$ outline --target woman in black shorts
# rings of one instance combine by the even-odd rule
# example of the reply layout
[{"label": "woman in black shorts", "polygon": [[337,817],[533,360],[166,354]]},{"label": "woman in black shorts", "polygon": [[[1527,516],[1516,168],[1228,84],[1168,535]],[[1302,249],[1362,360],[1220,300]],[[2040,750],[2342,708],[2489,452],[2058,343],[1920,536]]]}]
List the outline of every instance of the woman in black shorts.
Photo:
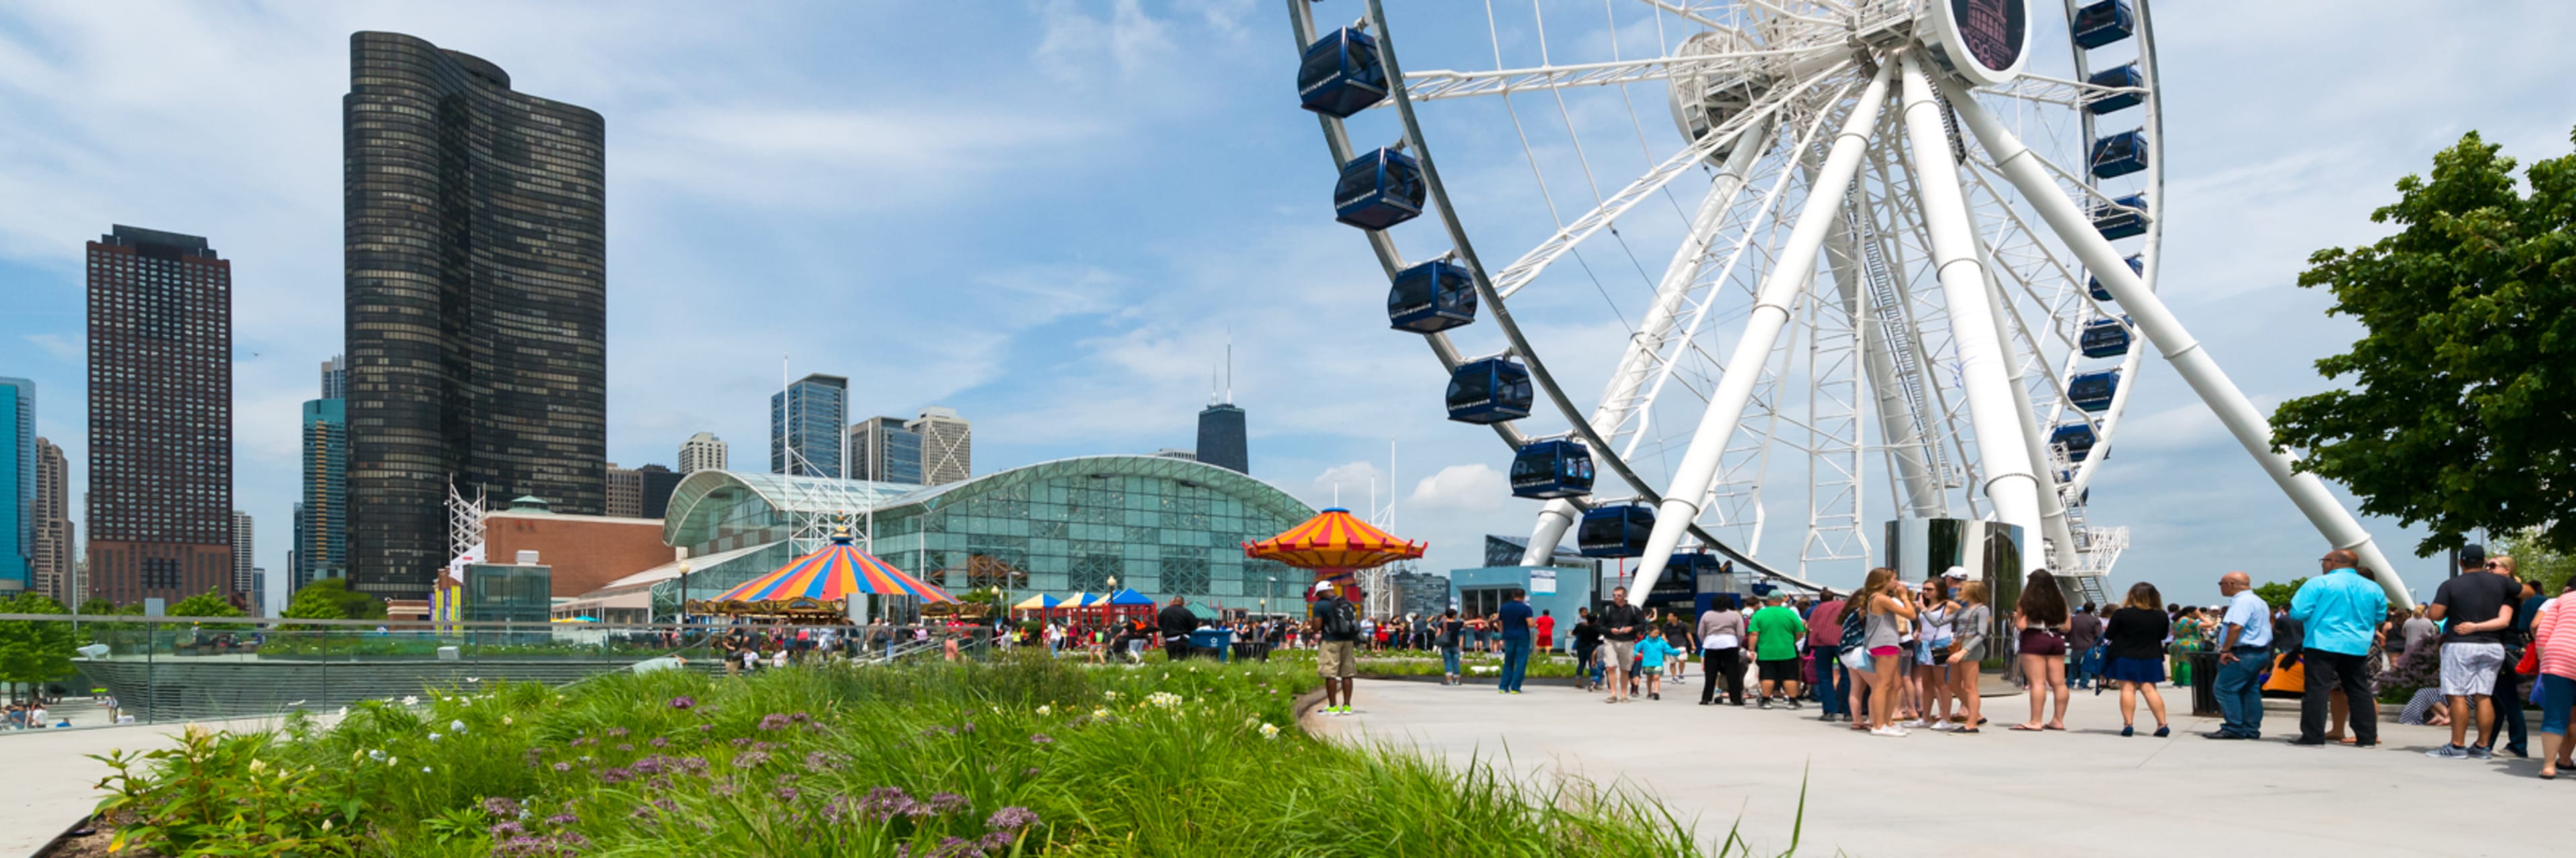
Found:
[{"label": "woman in black shorts", "polygon": [[2154,585],[2140,581],[2130,589],[2122,607],[2112,613],[2104,636],[2108,654],[2104,677],[2118,684],[2124,737],[2133,735],[2137,699],[2142,689],[2158,725],[2154,735],[2161,738],[2170,735],[2166,707],[2156,686],[2166,679],[2163,642],[2171,630],[2168,614],[2156,607],[2162,600]]},{"label": "woman in black shorts", "polygon": [[[2035,570],[2026,578],[2014,616],[2014,624],[2018,635],[2019,657],[2030,695],[2030,721],[2009,728],[2015,731],[2064,730],[2063,717],[2069,702],[2070,693],[2064,677],[2066,645],[2063,630],[2069,618],[2065,597],[2052,575],[2044,570]],[[2047,696],[2054,692],[2054,715],[2046,721],[2041,720]]]}]

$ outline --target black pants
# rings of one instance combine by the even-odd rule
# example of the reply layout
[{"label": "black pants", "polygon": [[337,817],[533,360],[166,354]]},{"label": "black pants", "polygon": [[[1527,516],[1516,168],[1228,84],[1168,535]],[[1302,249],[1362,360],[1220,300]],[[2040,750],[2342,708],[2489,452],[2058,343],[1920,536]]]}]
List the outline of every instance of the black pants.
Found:
[{"label": "black pants", "polygon": [[2348,721],[2352,736],[2358,745],[2369,746],[2378,742],[2378,718],[2364,669],[2364,656],[2331,652],[2310,648],[2302,653],[2305,686],[2301,709],[2299,742],[2323,743],[2329,716],[2328,693],[2338,688],[2345,694],[2350,714]]},{"label": "black pants", "polygon": [[1190,643],[1186,636],[1180,637],[1166,637],[1164,644],[1168,661],[1175,662],[1181,661],[1189,657],[1190,651]]},{"label": "black pants", "polygon": [[2492,702],[2496,715],[2489,732],[2482,736],[2482,745],[2494,747],[2497,732],[2503,732],[2506,745],[2517,748],[2526,747],[2528,729],[2524,709],[2526,690],[2523,677],[2515,671],[2516,664],[2509,660],[2500,669],[2493,689]]},{"label": "black pants", "polygon": [[1703,654],[1704,683],[1701,703],[1713,702],[1715,689],[1722,678],[1726,689],[1727,703],[1739,705],[1743,702],[1743,674],[1742,651],[1740,648],[1704,649]]}]

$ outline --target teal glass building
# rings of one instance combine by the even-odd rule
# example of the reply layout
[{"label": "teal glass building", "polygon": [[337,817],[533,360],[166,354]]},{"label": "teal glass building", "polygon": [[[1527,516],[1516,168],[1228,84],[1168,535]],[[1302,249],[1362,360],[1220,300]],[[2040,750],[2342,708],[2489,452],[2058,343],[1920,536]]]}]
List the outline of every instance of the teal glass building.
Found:
[{"label": "teal glass building", "polygon": [[[1159,601],[1175,596],[1220,607],[1253,609],[1298,602],[1311,574],[1269,561],[1245,558],[1240,544],[1273,537],[1317,514],[1315,509],[1274,486],[1229,469],[1192,461],[1137,455],[1076,457],[1011,469],[936,487],[723,471],[694,471],[675,489],[664,522],[664,541],[696,558],[686,586],[688,599],[704,599],[778,568],[823,541],[838,521],[864,533],[873,510],[873,554],[918,577],[952,591],[999,586],[1014,601],[1032,594],[1131,588]],[[668,615],[680,601],[680,580],[653,585],[655,613]]]},{"label": "teal glass building", "polygon": [[28,379],[0,377],[0,594],[14,594],[32,587],[35,523],[32,516],[35,499],[35,384]]}]

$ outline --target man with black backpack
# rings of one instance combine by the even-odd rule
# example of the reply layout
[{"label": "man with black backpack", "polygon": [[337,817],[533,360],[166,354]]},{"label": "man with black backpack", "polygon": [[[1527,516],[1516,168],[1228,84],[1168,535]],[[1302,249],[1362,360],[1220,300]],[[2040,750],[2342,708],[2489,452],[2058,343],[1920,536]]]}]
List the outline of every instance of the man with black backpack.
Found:
[{"label": "man with black backpack", "polygon": [[1317,581],[1314,590],[1316,597],[1309,608],[1320,643],[1317,650],[1317,665],[1328,698],[1324,712],[1328,715],[1349,715],[1356,672],[1356,650],[1361,631],[1356,609],[1330,581]]}]

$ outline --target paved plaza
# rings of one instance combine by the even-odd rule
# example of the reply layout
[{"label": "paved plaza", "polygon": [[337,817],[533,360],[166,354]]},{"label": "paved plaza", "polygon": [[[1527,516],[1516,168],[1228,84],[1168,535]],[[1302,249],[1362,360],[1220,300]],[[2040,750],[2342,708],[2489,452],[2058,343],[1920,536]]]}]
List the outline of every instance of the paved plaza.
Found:
[{"label": "paved plaza", "polygon": [[[1789,848],[1803,783],[1807,793],[1800,855],[1905,856],[2171,856],[2184,851],[2247,855],[2543,856],[2564,848],[2563,812],[2576,805],[2576,778],[2540,782],[2535,760],[2436,761],[2419,753],[2447,740],[2447,729],[2382,723],[2383,749],[2291,747],[2279,741],[2214,741],[2200,738],[2217,720],[2187,717],[2188,689],[2165,689],[2177,712],[2174,738],[2118,737],[2117,693],[2077,692],[2066,719],[2070,732],[2022,733],[2003,730],[2028,715],[2025,697],[1989,697],[1985,733],[1960,737],[1920,730],[1905,738],[1876,737],[1815,721],[1818,711],[1696,706],[1697,675],[1689,693],[1619,706],[1566,686],[1536,687],[1519,696],[1498,696],[1490,686],[1444,687],[1431,682],[1361,681],[1354,716],[1308,719],[1309,728],[1327,737],[1409,746],[1459,764],[1477,758],[1540,781],[1562,772],[1649,791],[1712,837],[1738,824],[1758,855],[1777,855]],[[2273,701],[2264,726],[2267,736],[2295,736],[2297,714],[2290,701]],[[2153,726],[2142,703],[2139,722]]]},{"label": "paved plaza", "polygon": [[[93,788],[111,771],[89,755],[104,755],[113,750],[148,751],[171,746],[171,737],[187,727],[181,722],[160,724],[88,729],[35,730],[0,733],[0,787],[0,858],[32,855],[92,809],[102,795]],[[276,728],[281,722],[277,718],[204,722],[208,728],[247,731]]]}]

